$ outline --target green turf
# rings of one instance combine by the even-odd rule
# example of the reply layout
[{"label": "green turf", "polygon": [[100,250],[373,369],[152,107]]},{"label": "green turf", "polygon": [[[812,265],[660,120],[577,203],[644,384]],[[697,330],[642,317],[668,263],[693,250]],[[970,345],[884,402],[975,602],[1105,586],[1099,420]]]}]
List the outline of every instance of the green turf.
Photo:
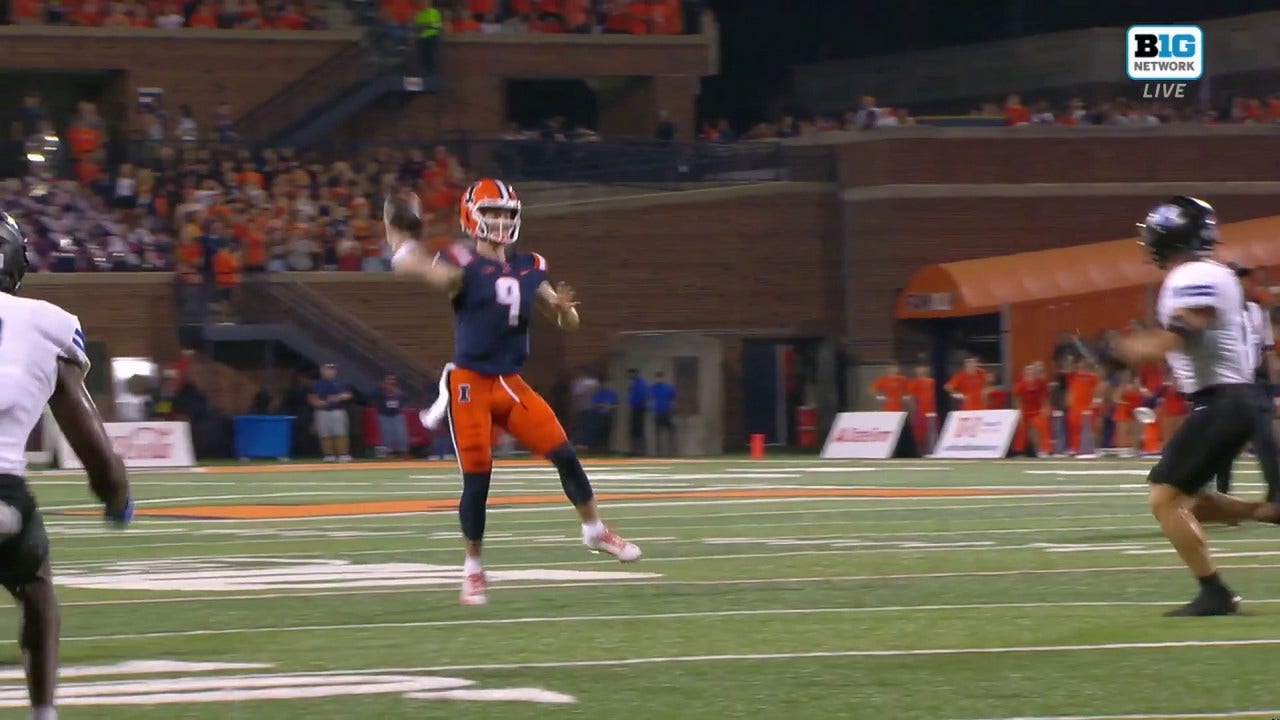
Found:
[{"label": "green turf", "polygon": [[[88,672],[63,679],[63,718],[276,720],[282,718],[769,718],[967,719],[1057,716],[1272,717],[1280,706],[1273,661],[1280,649],[1279,538],[1274,527],[1210,530],[1226,578],[1246,599],[1247,614],[1233,618],[1166,620],[1160,612],[1188,598],[1195,586],[1148,518],[1141,462],[926,462],[843,463],[782,459],[592,466],[600,492],[829,487],[986,488],[989,496],[944,498],[658,499],[616,503],[605,508],[611,523],[646,549],[643,562],[628,567],[585,553],[571,511],[558,504],[492,510],[487,562],[495,578],[489,607],[464,609],[457,604],[457,539],[454,513],[242,521],[183,520],[181,506],[299,504],[453,497],[457,482],[451,467],[136,475],[135,494],[147,508],[173,508],[174,517],[146,517],[123,533],[74,512],[94,508],[79,477],[58,474],[31,480],[46,510],[64,609],[63,666]],[[496,472],[494,496],[559,492],[554,474],[538,468],[505,467]],[[407,697],[431,688],[491,691],[536,688],[574,698],[567,705],[461,696]],[[0,717],[24,717],[15,646],[1,652]],[[146,660],[262,665],[204,670],[146,667],[124,675],[116,665]],[[1257,476],[1245,465],[1240,492],[1255,494]],[[1001,495],[1008,488],[1035,489],[1038,495]],[[583,578],[565,573],[636,573]],[[286,698],[253,699],[264,688]],[[308,688],[327,697],[299,697]]]}]

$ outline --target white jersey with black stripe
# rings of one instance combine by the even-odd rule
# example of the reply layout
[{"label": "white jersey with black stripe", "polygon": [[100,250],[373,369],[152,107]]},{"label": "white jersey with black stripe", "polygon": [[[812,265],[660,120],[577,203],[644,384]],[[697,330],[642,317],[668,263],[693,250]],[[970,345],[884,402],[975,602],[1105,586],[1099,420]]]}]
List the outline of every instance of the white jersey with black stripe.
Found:
[{"label": "white jersey with black stripe", "polygon": [[1214,308],[1214,320],[1206,331],[1188,339],[1185,348],[1169,352],[1166,356],[1179,390],[1184,393],[1192,393],[1214,385],[1250,383],[1253,378],[1256,352],[1244,299],[1243,289],[1233,270],[1222,264],[1208,260],[1198,260],[1179,265],[1168,273],[1160,290],[1157,308],[1158,320],[1165,327],[1177,310],[1196,308]]},{"label": "white jersey with black stripe", "polygon": [[0,388],[5,389],[0,394],[0,474],[24,475],[26,471],[26,444],[55,388],[60,358],[80,364],[87,371],[89,367],[84,336],[78,318],[51,303],[0,293]]},{"label": "white jersey with black stripe", "polygon": [[1249,301],[1246,305],[1251,341],[1250,346],[1254,353],[1251,358],[1252,366],[1256,369],[1260,366],[1268,351],[1275,343],[1274,333],[1267,314],[1258,303]]}]

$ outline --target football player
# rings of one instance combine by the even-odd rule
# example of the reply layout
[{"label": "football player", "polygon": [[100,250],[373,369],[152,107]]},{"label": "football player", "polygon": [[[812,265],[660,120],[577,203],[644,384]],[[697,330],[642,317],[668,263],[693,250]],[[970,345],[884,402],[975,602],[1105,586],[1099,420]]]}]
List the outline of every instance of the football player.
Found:
[{"label": "football player", "polygon": [[531,317],[536,307],[564,330],[577,330],[580,319],[573,290],[563,283],[551,286],[546,259],[537,253],[513,250],[521,230],[521,203],[514,189],[499,179],[482,179],[469,187],[460,200],[459,217],[462,232],[475,243],[473,248],[457,243],[432,257],[425,253],[416,240],[422,229],[420,201],[412,193],[389,198],[384,209],[387,236],[394,250],[393,267],[398,274],[414,276],[449,297],[456,317],[455,356],[441,377],[439,401],[425,414],[427,426],[448,425],[464,478],[458,513],[466,548],[461,602],[470,606],[487,603],[487,579],[480,560],[492,466],[492,427],[501,427],[532,452],[548,459],[557,469],[565,493],[581,518],[583,543],[590,549],[629,562],[640,559],[641,549],[617,535],[601,521],[592,487],[564,430],[546,401],[519,375],[529,353]]},{"label": "football player", "polygon": [[26,444],[47,403],[64,435],[86,469],[91,490],[105,506],[105,518],[119,527],[131,522],[134,509],[123,464],[113,448],[97,410],[83,382],[89,367],[84,336],[77,318],[51,303],[17,297],[27,266],[25,238],[12,218],[0,211],[0,379],[6,389],[4,405],[0,406],[0,582],[14,597],[21,609],[20,639],[34,720],[56,720],[54,700],[58,663],[59,615],[48,558],[49,543],[36,502],[26,484]]}]

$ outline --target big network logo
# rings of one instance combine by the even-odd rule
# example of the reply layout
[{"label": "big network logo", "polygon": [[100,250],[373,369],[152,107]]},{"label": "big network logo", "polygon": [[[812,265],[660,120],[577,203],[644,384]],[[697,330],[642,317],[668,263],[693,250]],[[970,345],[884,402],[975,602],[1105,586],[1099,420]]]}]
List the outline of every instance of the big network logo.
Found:
[{"label": "big network logo", "polygon": [[1128,28],[1126,40],[1126,65],[1129,78],[1145,82],[1143,89],[1143,98],[1187,98],[1187,81],[1199,80],[1203,76],[1205,63],[1204,35],[1201,27],[1193,25],[1137,25]]},{"label": "big network logo", "polygon": [[1160,82],[1199,80],[1203,76],[1205,61],[1204,36],[1201,27],[1193,25],[1137,25],[1128,28],[1126,61],[1128,76],[1134,80]]}]

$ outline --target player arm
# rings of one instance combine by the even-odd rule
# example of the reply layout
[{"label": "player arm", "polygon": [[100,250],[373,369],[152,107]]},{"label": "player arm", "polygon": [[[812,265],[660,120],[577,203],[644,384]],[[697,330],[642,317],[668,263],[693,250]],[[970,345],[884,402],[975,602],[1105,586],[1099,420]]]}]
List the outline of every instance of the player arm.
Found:
[{"label": "player arm", "polygon": [[408,240],[399,246],[392,259],[393,272],[397,275],[419,279],[435,290],[447,295],[456,294],[461,286],[463,278],[463,269],[441,261],[441,256],[428,257],[418,241]]},{"label": "player arm", "polygon": [[392,223],[392,214],[389,209],[384,209],[384,229],[387,240],[393,251],[392,266],[394,274],[421,279],[429,286],[447,295],[451,295],[457,292],[461,286],[464,271],[459,267],[442,262],[439,255],[430,257],[410,229],[400,227]]},{"label": "player arm", "polygon": [[55,390],[49,401],[50,410],[72,449],[84,465],[92,491],[102,501],[113,516],[122,513],[129,503],[129,486],[123,462],[114,450],[99,413],[84,383],[86,369],[84,365],[65,358],[59,358]]},{"label": "player arm", "polygon": [[1132,367],[1140,366],[1145,363],[1161,361],[1168,352],[1180,349],[1205,332],[1214,322],[1216,312],[1212,306],[1178,308],[1174,311],[1165,327],[1141,331],[1118,340],[1111,351],[1115,358]]},{"label": "player arm", "polygon": [[559,327],[568,331],[577,330],[580,326],[580,318],[572,290],[562,283],[557,288],[552,286],[549,281],[544,280],[538,287],[536,298],[536,303],[540,311],[547,317],[556,322]]}]

